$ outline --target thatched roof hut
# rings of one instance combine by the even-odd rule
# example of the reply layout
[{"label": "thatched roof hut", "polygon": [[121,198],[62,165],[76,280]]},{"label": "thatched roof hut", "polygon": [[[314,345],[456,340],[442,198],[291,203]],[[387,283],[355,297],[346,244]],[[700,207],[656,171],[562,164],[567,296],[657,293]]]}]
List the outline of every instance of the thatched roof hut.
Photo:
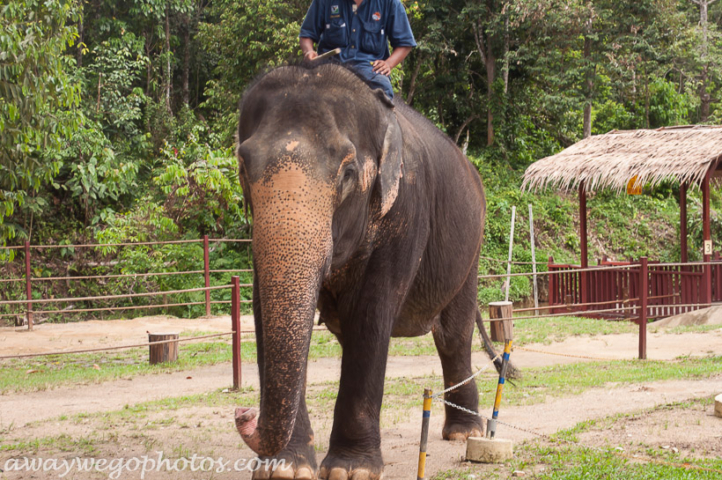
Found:
[{"label": "thatched roof hut", "polygon": [[[664,180],[678,181],[680,185],[680,236],[681,262],[688,262],[687,230],[687,188],[696,185],[702,189],[703,257],[706,263],[710,260],[713,248],[710,229],[710,179],[717,175],[722,157],[722,126],[677,126],[653,130],[615,131],[585,139],[557,154],[540,160],[528,167],[524,175],[522,189],[535,190],[551,187],[566,191],[578,189],[579,194],[581,267],[588,267],[587,235],[587,211],[586,202],[587,192],[607,188],[621,192],[626,191],[633,194],[641,193],[641,186],[648,184],[654,185]],[[711,301],[711,271],[706,265],[703,287],[707,301]],[[586,300],[586,278],[581,276],[581,299]]]},{"label": "thatched roof hut", "polygon": [[636,177],[635,184],[639,186],[649,183],[653,185],[669,178],[683,184],[702,186],[707,172],[714,172],[722,155],[722,126],[678,126],[652,130],[616,131],[587,138],[555,155],[537,161],[525,171],[522,189],[535,190],[550,187],[565,190],[577,189],[583,182],[585,190],[590,191],[608,188],[618,191],[625,190],[630,180]]}]

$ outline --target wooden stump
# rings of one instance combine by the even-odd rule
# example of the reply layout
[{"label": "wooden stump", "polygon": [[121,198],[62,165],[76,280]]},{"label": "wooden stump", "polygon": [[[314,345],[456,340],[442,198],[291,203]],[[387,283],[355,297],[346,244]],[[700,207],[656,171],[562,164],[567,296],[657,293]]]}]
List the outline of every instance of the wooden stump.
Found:
[{"label": "wooden stump", "polygon": [[[178,341],[149,346],[149,363],[152,365],[167,362],[175,362],[178,358]],[[156,342],[179,339],[179,333],[148,333],[149,338],[149,342]]]},{"label": "wooden stump", "polygon": [[491,340],[497,342],[503,342],[513,339],[513,324],[512,315],[513,311],[512,302],[499,301],[501,302],[491,302],[489,305],[489,309],[490,319],[505,319],[502,321],[494,321],[490,322]]}]

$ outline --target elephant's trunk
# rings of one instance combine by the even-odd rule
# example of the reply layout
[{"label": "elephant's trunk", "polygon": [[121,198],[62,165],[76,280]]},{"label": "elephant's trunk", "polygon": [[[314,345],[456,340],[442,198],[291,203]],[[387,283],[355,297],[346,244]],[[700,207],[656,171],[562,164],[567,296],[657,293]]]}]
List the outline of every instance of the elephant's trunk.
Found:
[{"label": "elephant's trunk", "polygon": [[294,427],[306,376],[307,359],[319,289],[331,259],[332,249],[331,218],[332,199],[329,189],[324,183],[315,181],[293,162],[288,162],[274,173],[265,177],[251,186],[253,202],[254,226],[253,242],[254,264],[260,296],[262,332],[258,332],[261,385],[261,398],[260,413],[243,409],[236,410],[236,421],[239,432],[247,444],[259,455],[270,456],[276,455],[288,444]]}]

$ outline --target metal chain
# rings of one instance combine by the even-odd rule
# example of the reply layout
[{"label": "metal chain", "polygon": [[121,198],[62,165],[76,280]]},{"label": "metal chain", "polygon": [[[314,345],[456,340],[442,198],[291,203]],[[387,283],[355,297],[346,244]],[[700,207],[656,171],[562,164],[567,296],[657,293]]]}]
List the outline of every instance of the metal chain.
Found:
[{"label": "metal chain", "polygon": [[[601,453],[608,454],[628,459],[667,466],[718,473],[722,473],[722,470],[715,469],[684,463],[679,463],[669,462],[662,460],[627,454],[603,449],[604,448],[591,446],[580,443],[558,438],[552,438],[551,436],[510,424],[497,419],[496,423],[542,438],[553,444],[563,444],[597,451]],[[488,421],[489,418],[479,413],[453,403],[441,398],[436,397],[434,398],[443,403],[466,413],[477,416]]]},{"label": "metal chain", "polygon": [[502,357],[502,354],[500,353],[486,364],[482,368],[472,375],[466,379],[461,382],[446,389],[433,395],[432,398],[439,397],[462,386],[466,384],[472,380],[484,371],[498,359]]},{"label": "metal chain", "polygon": [[523,347],[515,346],[513,350],[520,350],[537,353],[559,356],[574,358],[579,358],[584,359],[604,361],[621,361],[634,360],[629,358],[611,358],[597,357],[567,354],[551,352],[532,349],[527,348]]}]

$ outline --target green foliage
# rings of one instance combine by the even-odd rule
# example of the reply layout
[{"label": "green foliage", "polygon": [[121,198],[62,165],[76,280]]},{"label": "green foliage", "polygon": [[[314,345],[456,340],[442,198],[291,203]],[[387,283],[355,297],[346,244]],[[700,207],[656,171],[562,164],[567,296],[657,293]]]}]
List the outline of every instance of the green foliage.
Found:
[{"label": "green foliage", "polygon": [[300,48],[298,42],[299,28],[310,3],[304,0],[285,1],[275,0],[255,0],[240,2],[229,0],[216,0],[209,9],[210,21],[201,24],[199,39],[208,55],[213,57],[215,65],[214,78],[209,83],[205,92],[208,98],[204,106],[213,110],[218,119],[217,130],[226,142],[231,141],[237,122],[236,108],[241,93],[253,78],[266,68],[300,58]]},{"label": "green foliage", "polygon": [[206,233],[223,230],[222,226],[244,225],[242,189],[239,182],[237,162],[232,148],[212,150],[208,144],[199,144],[195,133],[191,133],[186,141],[176,146],[165,145],[161,152],[163,156],[162,164],[153,180],[165,197],[165,208],[167,216],[177,219],[184,229]]},{"label": "green foliage", "polygon": [[97,97],[87,97],[86,101],[90,100],[87,108],[99,119],[107,136],[117,142],[146,136],[141,130],[140,121],[143,115],[142,108],[147,99],[142,89],[135,86],[142,70],[150,60],[143,55],[144,41],[129,32],[117,37],[113,37],[94,47],[92,51],[93,62],[87,67],[87,91],[97,91]]},{"label": "green foliage", "polygon": [[[247,86],[266,68],[300,60],[297,31],[311,0],[261,1],[124,0],[112,2],[9,0],[0,7],[0,241],[16,244],[30,236],[35,243],[196,239],[202,234],[246,238],[250,235],[233,154],[238,102]],[[399,95],[461,144],[468,137],[470,150],[487,188],[486,237],[482,256],[506,259],[512,205],[518,207],[513,260],[530,262],[527,203],[533,205],[537,239],[537,260],[578,263],[579,248],[576,193],[545,192],[533,195],[520,191],[522,171],[532,162],[555,153],[581,139],[587,108],[592,133],[716,121],[721,118],[722,46],[722,1],[711,4],[707,25],[701,25],[699,7],[689,0],[592,1],[528,0],[460,2],[445,0],[404,0],[418,46],[391,77]],[[589,197],[592,259],[606,255],[619,259],[645,254],[664,260],[678,259],[677,186],[669,184],[634,198],[603,193]],[[147,250],[131,255],[118,248],[88,253],[61,251],[44,259],[42,276],[58,266],[52,262],[70,262],[75,272],[109,273],[113,268],[91,267],[117,256],[135,273],[147,268],[191,268],[193,249],[169,253],[185,260],[170,266]],[[701,248],[700,195],[693,189],[689,204],[690,254],[697,259]],[[712,238],[722,235],[722,197],[713,191]],[[527,278],[514,278],[508,287],[511,299],[529,297],[532,286]],[[482,281],[481,300],[501,299],[503,279]],[[248,251],[229,249],[228,269],[250,263]],[[482,260],[480,273],[505,273],[505,264]],[[128,288],[153,289],[162,284],[150,279]],[[75,284],[66,290],[92,290],[98,286]],[[198,287],[198,278],[172,284]],[[528,271],[530,265],[514,265],[512,272]],[[23,293],[9,284],[4,292],[14,295]],[[43,295],[62,287],[48,283]],[[14,268],[7,262],[2,265],[3,276]],[[15,253],[6,251],[0,257],[9,261]]]},{"label": "green foliage", "polygon": [[17,224],[5,221],[25,199],[29,190],[37,191],[57,173],[59,164],[53,154],[76,129],[79,123],[78,108],[80,100],[80,85],[70,82],[71,78],[66,72],[74,66],[73,60],[62,54],[77,38],[76,28],[69,24],[77,20],[78,10],[76,1],[13,0],[0,6],[0,243],[4,244],[21,232],[27,237],[28,233]]}]

